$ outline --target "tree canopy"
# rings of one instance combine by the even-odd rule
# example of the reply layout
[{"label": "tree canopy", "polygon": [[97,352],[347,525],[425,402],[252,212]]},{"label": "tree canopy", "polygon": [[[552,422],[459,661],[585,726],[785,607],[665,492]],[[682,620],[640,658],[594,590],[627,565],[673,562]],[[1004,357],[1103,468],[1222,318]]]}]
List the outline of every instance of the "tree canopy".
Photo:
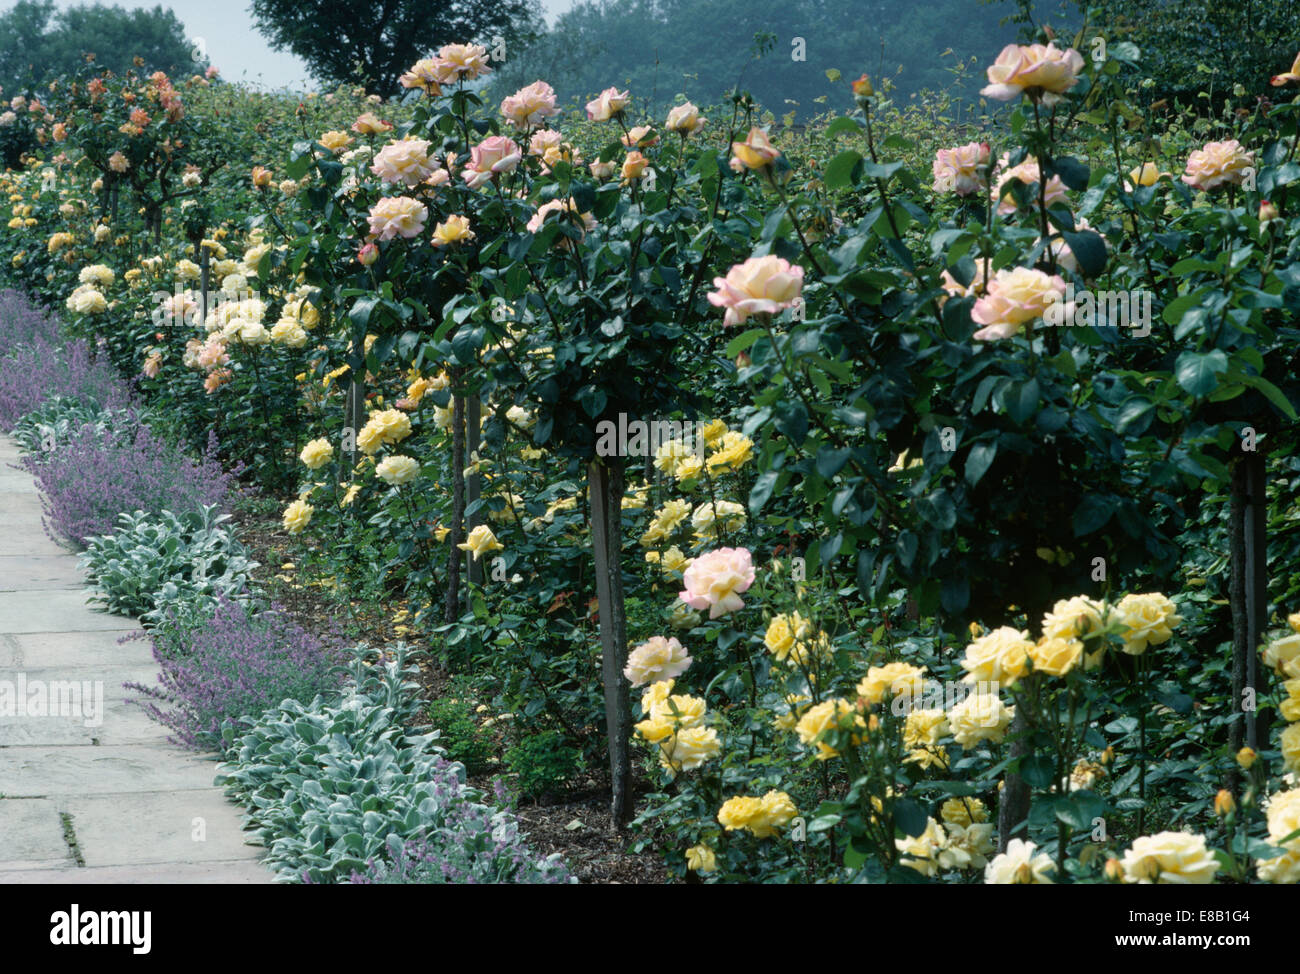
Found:
[{"label": "tree canopy", "polygon": [[21,0],[0,16],[0,84],[8,91],[38,85],[60,75],[77,70],[92,53],[98,66],[120,74],[132,66],[134,57],[141,57],[148,71],[189,72],[206,68],[207,62],[200,52],[193,51],[182,23],[171,10],[162,7],[126,9],[118,5],[86,4],[57,11],[53,0]]},{"label": "tree canopy", "polygon": [[492,50],[500,37],[507,51],[531,41],[541,18],[535,0],[252,0],[254,23],[277,50],[288,50],[304,60],[315,79],[325,84],[364,83],[370,91],[388,95],[399,91],[398,78],[414,62],[447,43],[480,43]]}]

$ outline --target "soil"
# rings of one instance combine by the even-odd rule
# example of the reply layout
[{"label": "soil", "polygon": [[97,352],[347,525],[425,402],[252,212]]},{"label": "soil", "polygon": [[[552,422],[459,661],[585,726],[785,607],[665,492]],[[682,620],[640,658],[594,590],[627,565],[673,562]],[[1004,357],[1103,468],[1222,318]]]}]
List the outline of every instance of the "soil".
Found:
[{"label": "soil", "polygon": [[[237,536],[260,567],[253,573],[258,585],[305,629],[324,636],[332,624],[348,638],[362,638],[372,645],[384,645],[401,639],[421,649],[419,634],[399,629],[392,618],[404,605],[386,605],[371,599],[352,599],[301,572],[298,564],[307,549],[319,548],[319,540],[288,535],[280,521],[281,503],[249,493],[236,505],[231,522]],[[533,802],[521,802],[513,809],[534,850],[544,855],[558,852],[581,883],[667,883],[672,878],[655,851],[629,852],[632,836],[614,833],[609,824],[609,782],[586,776],[564,794]],[[452,675],[427,654],[420,664],[420,681],[426,698],[432,701],[445,693]],[[469,782],[491,796],[495,774],[473,776]],[[501,758],[505,739],[496,738],[497,760]]]}]

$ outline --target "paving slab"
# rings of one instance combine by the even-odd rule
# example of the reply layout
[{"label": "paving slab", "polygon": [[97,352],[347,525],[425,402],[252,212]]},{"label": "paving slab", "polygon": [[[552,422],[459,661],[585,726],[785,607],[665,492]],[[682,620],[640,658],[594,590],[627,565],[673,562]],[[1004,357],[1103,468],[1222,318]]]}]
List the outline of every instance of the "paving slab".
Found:
[{"label": "paving slab", "polygon": [[[0,435],[0,884],[55,883],[270,883],[274,875],[257,862],[262,850],[247,844],[239,810],[213,783],[218,764],[211,755],[197,755],[167,743],[168,730],[148,717],[124,682],[155,685],[159,668],[144,637],[136,621],[89,605],[74,546],[52,540],[43,530],[40,496],[30,475],[9,465],[18,455],[12,439]],[[76,863],[69,835],[84,863]]]},{"label": "paving slab", "polygon": [[221,862],[155,864],[123,866],[78,868],[74,865],[18,870],[0,869],[0,885],[39,884],[109,884],[114,885],[147,884],[264,884],[272,882],[272,874],[253,860],[244,859]]},{"label": "paving slab", "polygon": [[105,630],[89,632],[55,632],[0,635],[0,671],[25,667],[38,668],[83,669],[147,665],[153,663],[151,644],[147,638],[126,638],[138,636],[140,631]]},{"label": "paving slab", "polygon": [[75,560],[61,554],[40,556],[0,555],[0,592],[65,589],[70,590],[81,590],[84,586],[84,580]]},{"label": "paving slab", "polygon": [[62,822],[57,804],[50,799],[28,799],[0,798],[0,863],[6,869],[22,869],[60,866],[64,864],[75,865],[70,849],[64,839]]},{"label": "paving slab", "polygon": [[[226,861],[249,855],[251,848],[245,841],[249,836],[240,830],[240,813],[218,790],[202,790],[67,798],[59,801],[60,809],[70,814],[86,867]],[[124,822],[132,823],[129,829],[122,828]]]},{"label": "paving slab", "polygon": [[18,592],[0,592],[0,631],[11,635],[42,632],[93,631],[130,631],[138,628],[137,622],[129,617],[114,615],[87,604],[89,593],[85,590],[47,589]]},{"label": "paving slab", "polygon": [[165,732],[160,728],[157,743],[145,745],[21,746],[0,748],[0,792],[11,797],[49,797],[213,788],[217,764],[209,758],[192,755],[165,742]]},{"label": "paving slab", "polygon": [[[125,689],[125,682],[156,686],[157,665],[149,664],[132,667],[57,669],[0,669],[0,748],[20,746],[144,744],[157,742],[158,726],[134,700],[143,696],[137,691]],[[14,706],[7,706],[6,696],[13,697]]]}]

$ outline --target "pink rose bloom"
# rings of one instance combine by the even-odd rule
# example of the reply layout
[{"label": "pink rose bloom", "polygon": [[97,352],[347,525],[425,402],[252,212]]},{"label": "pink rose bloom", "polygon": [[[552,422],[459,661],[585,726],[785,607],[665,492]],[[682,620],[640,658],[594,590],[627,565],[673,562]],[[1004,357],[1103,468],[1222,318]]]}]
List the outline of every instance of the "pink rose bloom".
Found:
[{"label": "pink rose bloom", "polygon": [[589,120],[596,121],[607,121],[623,111],[630,101],[630,96],[628,91],[619,92],[614,86],[606,89],[595,99],[585,105]]},{"label": "pink rose bloom", "polygon": [[[1078,273],[1079,269],[1077,259],[1065,239],[1059,237],[1051,241],[1050,249],[1054,256],[1057,265],[1070,271]],[[1091,230],[1096,232],[1087,219],[1082,217],[1075,217],[1075,231]],[[1103,235],[1103,245],[1105,240]]]},{"label": "pink rose bloom", "polygon": [[960,196],[968,195],[987,186],[985,175],[990,155],[989,144],[972,142],[955,148],[938,150],[932,164],[934,180],[933,189],[937,192],[953,192]]},{"label": "pink rose bloom", "polygon": [[438,50],[436,57],[432,59],[440,82],[447,83],[463,80],[472,80],[491,72],[485,46],[472,44],[447,44]]},{"label": "pink rose bloom", "polygon": [[706,553],[694,559],[684,573],[685,590],[680,593],[680,598],[692,608],[702,610],[707,607],[710,611],[710,620],[743,608],[744,604],[739,596],[751,586],[755,579],[750,550],[742,548],[721,548]]},{"label": "pink rose bloom", "polygon": [[542,81],[536,81],[504,99],[500,107],[501,114],[517,129],[526,130],[540,125],[543,120],[559,113],[556,103],[555,93],[550,85]]},{"label": "pink rose bloom", "polygon": [[129,162],[125,156],[119,151],[115,151],[110,157],[108,161],[108,165],[114,172],[123,173],[129,168]]},{"label": "pink rose bloom", "polygon": [[747,259],[743,264],[733,266],[724,277],[715,278],[713,283],[718,290],[708,295],[709,303],[719,307],[725,307],[724,326],[741,325],[754,313],[776,313],[785,308],[793,306],[800,295],[803,281],[803,268],[773,255]]},{"label": "pink rose bloom", "polygon": [[611,160],[603,162],[598,160],[590,163],[589,169],[593,177],[602,181],[608,179],[613,175],[617,168],[616,163]]},{"label": "pink rose bloom", "polygon": [[1244,149],[1236,139],[1219,142],[1208,143],[1201,149],[1190,152],[1184,175],[1180,177],[1183,182],[1196,189],[1209,190],[1222,185],[1239,185],[1245,180],[1247,171],[1253,167],[1253,155]]},{"label": "pink rose bloom", "polygon": [[[597,224],[591,213],[579,213],[573,198],[564,200],[554,199],[542,204],[528,222],[526,228],[531,233],[535,234],[540,231],[551,213],[561,214],[556,218],[566,220],[572,224],[580,227],[580,237],[585,235],[585,232],[595,229]],[[562,235],[556,238],[556,243],[562,247],[570,246],[572,242],[568,237]]]},{"label": "pink rose bloom", "polygon": [[[964,286],[946,269],[941,272],[940,286],[948,295],[956,297],[978,296],[984,291],[985,285],[984,274],[987,263],[983,260],[975,260],[976,269],[969,286]],[[940,299],[940,306],[946,301],[946,297]]]},{"label": "pink rose bloom", "polygon": [[491,136],[472,149],[469,164],[462,170],[462,177],[470,189],[477,188],[489,182],[497,173],[510,172],[516,168],[522,157],[522,150],[513,140],[503,136]]},{"label": "pink rose bloom", "polygon": [[1059,276],[1051,276],[1036,269],[1017,267],[998,271],[988,284],[986,294],[975,302],[970,316],[977,323],[985,326],[974,334],[974,339],[982,341],[1009,338],[1021,332],[1025,323],[1044,316],[1050,307],[1059,303],[1065,294],[1065,281]]},{"label": "pink rose bloom", "polygon": [[1074,49],[1060,50],[1050,43],[1024,46],[1009,44],[1000,53],[995,63],[986,70],[990,84],[979,91],[981,95],[1003,101],[1010,101],[1025,93],[1033,100],[1050,106],[1062,100],[1064,93],[1074,86],[1084,65],[1082,56]]},{"label": "pink rose bloom", "polygon": [[430,176],[434,168],[427,155],[429,141],[420,139],[404,139],[391,142],[376,154],[371,165],[371,171],[387,183],[402,184],[409,188],[413,188]]},{"label": "pink rose bloom", "polygon": [[406,88],[419,88],[429,95],[439,95],[441,91],[438,64],[432,59],[419,59],[414,65],[399,77],[399,83]]},{"label": "pink rose bloom", "polygon": [[369,211],[369,230],[378,240],[387,240],[397,236],[409,239],[417,236],[423,231],[428,214],[427,208],[417,200],[407,197],[383,197]]},{"label": "pink rose bloom", "polygon": [[209,370],[229,363],[229,358],[224,341],[218,336],[213,336],[206,341],[198,351],[196,357],[196,363],[201,368]]},{"label": "pink rose bloom", "polygon": [[[1009,162],[1010,154],[1004,153],[998,163],[998,170],[1005,170],[996,178],[996,185],[991,194],[992,198],[997,204],[998,215],[1006,216],[1016,212],[1016,200],[1006,188],[1007,184],[1014,179],[1026,184],[1040,182],[1041,172],[1037,159],[1029,156],[1019,165],[1010,169],[1005,169]],[[1045,203],[1049,207],[1059,202],[1067,202],[1067,189],[1058,175],[1049,178],[1045,187]]]}]

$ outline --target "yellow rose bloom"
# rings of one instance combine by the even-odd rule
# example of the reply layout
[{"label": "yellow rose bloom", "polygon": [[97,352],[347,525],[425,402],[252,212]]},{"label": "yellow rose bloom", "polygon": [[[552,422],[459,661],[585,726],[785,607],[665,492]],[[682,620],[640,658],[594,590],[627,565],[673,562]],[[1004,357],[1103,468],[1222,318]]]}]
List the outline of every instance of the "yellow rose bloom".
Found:
[{"label": "yellow rose bloom", "polygon": [[286,530],[291,534],[300,534],[310,522],[314,509],[311,505],[302,500],[297,500],[288,505],[283,514],[283,523]]},{"label": "yellow rose bloom", "polygon": [[504,550],[504,546],[499,543],[492,531],[487,525],[478,525],[471,530],[466,541],[456,546],[460,549],[472,552],[475,561],[484,555],[496,551]]},{"label": "yellow rose bloom", "polygon": [[729,431],[722,435],[721,444],[716,451],[707,458],[707,466],[710,473],[715,475],[731,471],[738,471],[748,462],[753,459],[753,441],[739,432]]},{"label": "yellow rose bloom", "polygon": [[1008,626],[1003,626],[978,638],[968,645],[962,665],[967,671],[966,682],[976,682],[997,683],[1001,686],[1011,686],[1027,671],[1033,644],[1029,639],[1027,631],[1020,631]]},{"label": "yellow rose bloom", "polygon": [[964,826],[987,822],[988,818],[988,809],[980,799],[973,797],[960,798],[954,797],[945,801],[941,807],[941,817],[945,824]]},{"label": "yellow rose bloom", "polygon": [[895,696],[906,696],[917,698],[923,693],[926,671],[923,667],[919,667],[896,660],[883,666],[869,668],[867,675],[857,685],[857,694],[871,704],[881,704],[886,693]]},{"label": "yellow rose bloom", "polygon": [[950,729],[955,741],[965,750],[972,749],[981,739],[997,743],[1003,739],[1013,717],[1015,708],[1006,706],[996,694],[972,694],[948,712]]},{"label": "yellow rose bloom", "polygon": [[1058,677],[1066,675],[1079,662],[1083,649],[1083,644],[1077,640],[1060,638],[1044,637],[1029,650],[1034,672],[1039,672]]},{"label": "yellow rose bloom", "polygon": [[300,453],[300,459],[309,469],[314,470],[321,468],[333,458],[333,448],[327,439],[319,438],[308,443]]},{"label": "yellow rose bloom", "polygon": [[1115,611],[1125,628],[1123,651],[1130,655],[1141,655],[1149,645],[1159,645],[1171,638],[1173,629],[1182,621],[1173,602],[1160,593],[1128,594],[1115,606]]},{"label": "yellow rose bloom", "polygon": [[913,709],[908,712],[903,729],[903,742],[910,750],[906,762],[918,764],[923,769],[933,767],[947,768],[947,756],[941,744],[942,739],[949,733],[947,714],[940,708],[927,709]]},{"label": "yellow rose bloom", "polygon": [[706,444],[709,448],[716,448],[722,443],[724,435],[728,432],[727,424],[722,419],[714,419],[705,425],[701,431]]},{"label": "yellow rose bloom", "polygon": [[436,247],[449,246],[460,242],[474,239],[476,235],[470,228],[468,217],[452,214],[444,221],[436,225],[432,235],[432,245]]},{"label": "yellow rose bloom", "polygon": [[686,557],[678,547],[674,546],[663,553],[660,559],[661,570],[666,573],[684,572],[690,563],[690,559]]},{"label": "yellow rose bloom", "polygon": [[1285,770],[1292,773],[1300,773],[1300,723],[1291,723],[1280,735],[1279,744],[1283,759]]},{"label": "yellow rose bloom", "polygon": [[708,873],[713,872],[717,869],[714,850],[706,845],[701,844],[686,849],[686,857],[688,870],[701,873]]},{"label": "yellow rose bloom", "polygon": [[[831,699],[810,707],[796,723],[795,730],[803,744],[817,747],[817,760],[824,761],[839,756],[840,752],[826,741],[825,737],[841,727],[845,718],[851,718],[851,727],[865,730],[866,723],[850,702],[842,699]],[[850,740],[855,744],[861,742],[856,734]]]}]

